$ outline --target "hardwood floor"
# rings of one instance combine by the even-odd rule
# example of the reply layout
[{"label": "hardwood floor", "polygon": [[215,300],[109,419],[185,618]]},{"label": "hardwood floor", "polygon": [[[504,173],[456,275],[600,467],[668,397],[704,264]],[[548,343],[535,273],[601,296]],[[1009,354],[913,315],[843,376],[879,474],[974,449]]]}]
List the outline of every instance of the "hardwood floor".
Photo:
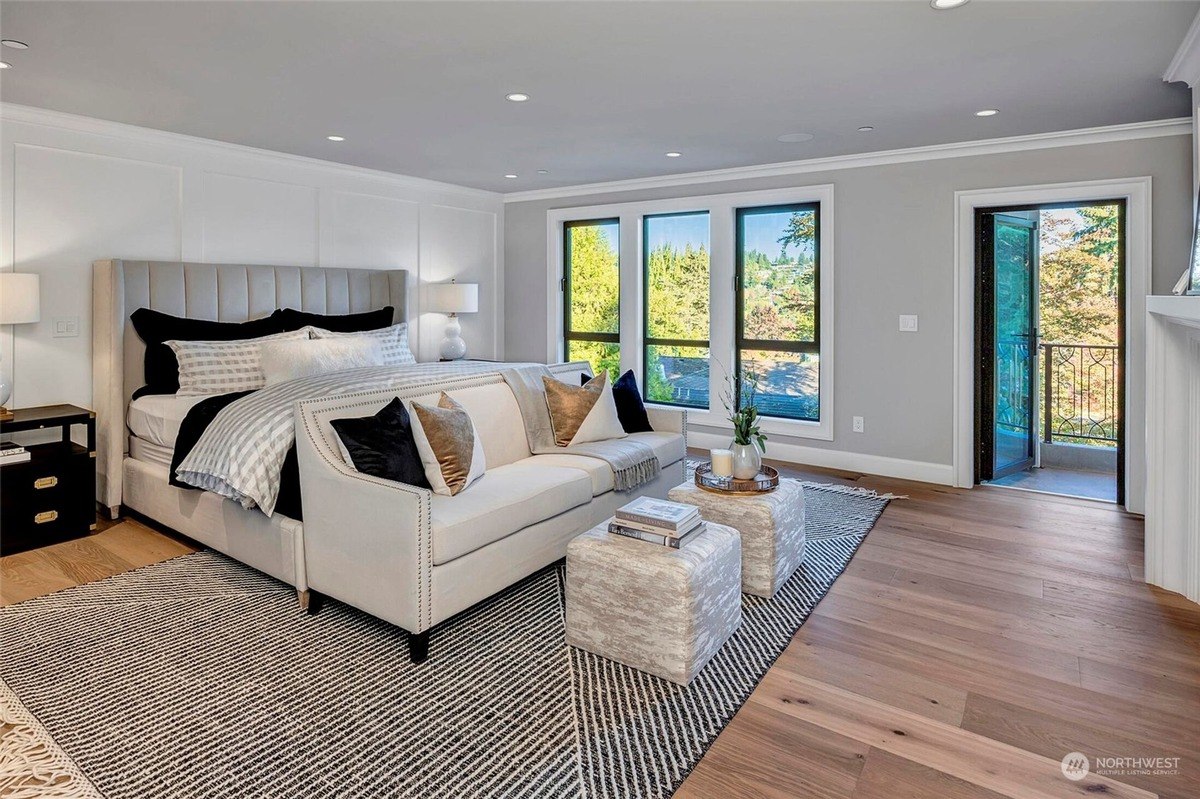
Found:
[{"label": "hardwood floor", "polygon": [[[1118,797],[1200,797],[1200,606],[1141,583],[1142,522],[1110,505],[994,488],[967,491],[847,473],[783,468],[786,474],[829,482],[843,482],[908,496],[890,505],[848,568],[677,793],[680,799],[754,797],[845,797],[851,799],[1040,797],[1103,794]],[[185,553],[192,545],[127,520],[82,540],[0,559],[0,603],[7,604]],[[1096,775],[1097,758],[1180,757],[1176,774]],[[1088,755],[1094,771],[1081,782],[1067,781],[1059,768],[1064,755],[1077,751]]]}]

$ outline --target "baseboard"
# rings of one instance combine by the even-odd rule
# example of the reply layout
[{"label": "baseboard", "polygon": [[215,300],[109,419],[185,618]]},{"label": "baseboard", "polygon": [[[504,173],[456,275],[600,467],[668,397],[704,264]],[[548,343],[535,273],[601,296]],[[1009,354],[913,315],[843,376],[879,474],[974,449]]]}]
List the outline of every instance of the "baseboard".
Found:
[{"label": "baseboard", "polygon": [[[768,458],[801,465],[808,465],[943,485],[954,485],[954,470],[952,465],[924,462],[778,442],[768,442]],[[729,434],[704,432],[689,429],[687,436],[689,446],[705,449],[727,447],[730,441]]]}]

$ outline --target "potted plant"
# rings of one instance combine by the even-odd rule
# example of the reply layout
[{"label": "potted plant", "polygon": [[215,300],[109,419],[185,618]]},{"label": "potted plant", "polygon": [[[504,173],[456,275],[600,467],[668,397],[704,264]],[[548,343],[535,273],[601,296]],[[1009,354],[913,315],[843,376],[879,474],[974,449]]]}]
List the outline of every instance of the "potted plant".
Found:
[{"label": "potted plant", "polygon": [[730,447],[733,454],[732,472],[735,479],[754,479],[758,474],[762,465],[761,453],[765,454],[766,435],[761,431],[758,421],[759,416],[755,401],[759,384],[758,374],[742,367],[737,378],[742,388],[741,403],[737,401],[739,393],[733,379],[729,378],[730,388],[722,395],[722,401],[733,427],[733,442]]}]

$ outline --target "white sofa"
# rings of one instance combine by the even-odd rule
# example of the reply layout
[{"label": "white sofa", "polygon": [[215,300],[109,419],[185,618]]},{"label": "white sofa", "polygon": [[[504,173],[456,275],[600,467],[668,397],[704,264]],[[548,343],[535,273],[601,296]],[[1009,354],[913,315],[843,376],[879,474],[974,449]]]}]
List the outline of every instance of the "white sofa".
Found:
[{"label": "white sofa", "polygon": [[[614,510],[639,495],[662,497],[684,478],[686,417],[683,411],[648,408],[654,432],[633,434],[655,448],[663,470],[656,479],[630,492],[614,492],[612,471],[603,460],[568,454],[531,455],[516,398],[500,375],[493,374],[451,379],[407,391],[377,391],[297,403],[296,440],[304,505],[303,550],[309,590],[338,599],[409,631],[410,654],[417,663],[426,657],[430,628],[564,556],[569,540],[612,515]],[[469,412],[482,439],[488,469],[481,478],[455,497],[435,495],[431,491],[362,474],[348,467],[339,452],[330,419],[372,415],[398,395],[403,399],[433,404],[443,389]],[[577,386],[581,370],[577,364],[554,367],[556,376]]]}]

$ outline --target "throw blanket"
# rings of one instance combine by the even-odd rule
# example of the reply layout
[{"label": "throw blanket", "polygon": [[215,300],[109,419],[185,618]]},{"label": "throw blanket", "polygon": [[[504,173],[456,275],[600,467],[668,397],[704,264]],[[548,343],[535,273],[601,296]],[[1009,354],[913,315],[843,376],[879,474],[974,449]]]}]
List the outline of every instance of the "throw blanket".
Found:
[{"label": "throw blanket", "polygon": [[[177,467],[189,453],[211,423],[224,408],[236,401],[253,393],[252,390],[210,397],[201,401],[189,410],[182,422],[174,447],[170,471],[169,483],[174,486],[192,490],[200,489],[182,482],[176,476]],[[280,473],[280,485],[274,511],[302,522],[303,517],[296,449],[294,445],[288,449]]]},{"label": "throw blanket", "polygon": [[298,379],[267,387],[235,400],[218,412],[174,471],[179,481],[237,501],[247,509],[257,507],[269,517],[273,513],[279,496],[281,472],[288,453],[294,444],[294,403],[301,400],[381,389],[399,389],[430,383],[449,378],[499,372],[497,364],[482,362],[452,362],[369,367]]},{"label": "throw blanket", "polygon": [[652,448],[638,441],[627,439],[613,439],[564,447],[557,446],[545,394],[542,377],[553,377],[546,367],[535,364],[506,369],[501,373],[512,389],[522,414],[530,449],[535,455],[559,453],[582,455],[603,460],[613,469],[616,491],[627,491],[652,480],[661,472],[661,466]]}]

